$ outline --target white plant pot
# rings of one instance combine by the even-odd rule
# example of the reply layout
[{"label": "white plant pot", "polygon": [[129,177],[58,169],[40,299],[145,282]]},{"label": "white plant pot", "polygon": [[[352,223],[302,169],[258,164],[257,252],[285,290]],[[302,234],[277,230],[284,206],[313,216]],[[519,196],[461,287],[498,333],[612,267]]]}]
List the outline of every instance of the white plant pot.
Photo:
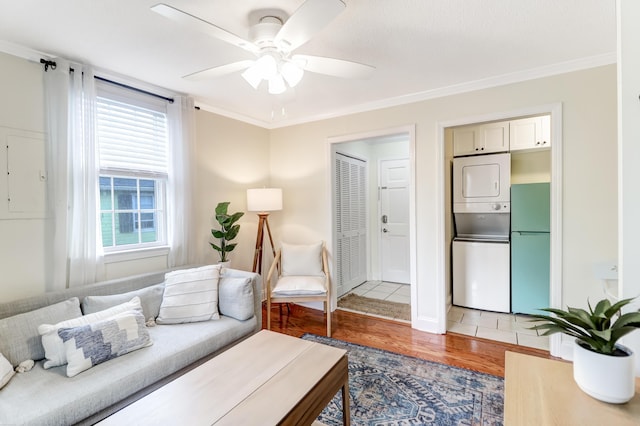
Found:
[{"label": "white plant pot", "polygon": [[575,340],[573,355],[573,366],[574,380],[582,391],[599,400],[610,403],[623,404],[633,398],[635,391],[635,364],[633,351],[621,345],[615,346],[628,354],[628,356],[613,356],[601,354],[585,348]]}]

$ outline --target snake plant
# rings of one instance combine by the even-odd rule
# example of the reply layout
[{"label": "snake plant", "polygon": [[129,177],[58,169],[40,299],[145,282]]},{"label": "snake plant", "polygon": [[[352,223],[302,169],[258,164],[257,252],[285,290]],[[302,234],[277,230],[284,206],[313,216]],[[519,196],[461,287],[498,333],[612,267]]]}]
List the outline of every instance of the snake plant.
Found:
[{"label": "snake plant", "polygon": [[616,355],[616,342],[622,337],[640,327],[640,311],[634,311],[621,314],[621,308],[630,303],[634,298],[627,298],[613,304],[607,299],[600,300],[593,309],[588,301],[589,312],[583,309],[567,307],[566,311],[561,309],[545,308],[540,310],[555,314],[555,316],[537,314],[532,316],[536,321],[543,320],[542,324],[536,325],[530,329],[544,330],[543,336],[547,336],[556,333],[564,333],[576,338],[590,349],[596,352],[607,355]]}]

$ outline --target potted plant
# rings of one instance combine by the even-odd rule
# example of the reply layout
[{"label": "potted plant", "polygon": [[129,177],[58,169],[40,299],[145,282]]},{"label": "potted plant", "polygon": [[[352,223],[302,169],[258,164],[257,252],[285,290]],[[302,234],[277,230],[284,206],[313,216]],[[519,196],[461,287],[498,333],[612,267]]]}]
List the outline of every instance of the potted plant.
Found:
[{"label": "potted plant", "polygon": [[219,253],[220,259],[220,263],[225,263],[229,261],[227,254],[235,249],[237,243],[228,243],[238,235],[240,229],[240,225],[236,223],[244,214],[243,212],[237,212],[232,214],[228,214],[228,207],[231,202],[221,202],[217,204],[215,211],[215,220],[220,224],[220,229],[211,229],[212,236],[219,240],[219,244],[210,243],[211,247]]},{"label": "potted plant", "polygon": [[621,313],[621,308],[630,303],[634,298],[628,298],[613,304],[607,299],[600,300],[593,309],[588,301],[589,312],[583,309],[567,307],[567,310],[548,308],[540,309],[554,314],[556,316],[540,315],[531,315],[538,320],[543,320],[542,324],[535,325],[532,329],[544,330],[544,336],[560,332],[575,337],[573,363],[574,380],[584,392],[597,399],[612,403],[624,403],[633,398],[635,390],[635,368],[634,353],[628,348],[616,343],[620,338],[640,327],[640,311]]}]

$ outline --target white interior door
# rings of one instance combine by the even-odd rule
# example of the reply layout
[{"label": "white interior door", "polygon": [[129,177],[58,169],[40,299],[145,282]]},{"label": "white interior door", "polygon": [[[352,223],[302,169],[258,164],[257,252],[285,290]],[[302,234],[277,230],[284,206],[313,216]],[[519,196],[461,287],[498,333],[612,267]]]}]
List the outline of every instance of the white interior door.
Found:
[{"label": "white interior door", "polygon": [[380,242],[381,264],[381,279],[385,281],[410,284],[410,249],[409,228],[410,177],[409,162],[406,158],[398,160],[380,160],[380,167]]},{"label": "white interior door", "polygon": [[336,285],[338,297],[366,280],[366,248],[366,162],[362,160],[336,153],[335,160],[335,175],[334,183],[335,211],[336,271]]}]

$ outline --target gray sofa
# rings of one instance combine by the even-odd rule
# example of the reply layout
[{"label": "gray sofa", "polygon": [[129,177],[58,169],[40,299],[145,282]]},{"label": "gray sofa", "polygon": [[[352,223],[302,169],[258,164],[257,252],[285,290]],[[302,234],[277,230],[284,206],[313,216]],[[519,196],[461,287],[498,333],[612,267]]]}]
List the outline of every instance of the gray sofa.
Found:
[{"label": "gray sofa", "polygon": [[[0,390],[0,424],[66,425],[71,424],[93,424],[177,377],[260,330],[262,321],[261,295],[262,283],[259,274],[223,268],[219,285],[219,301],[220,319],[182,324],[147,327],[153,344],[95,366],[73,377],[66,377],[65,365],[44,370],[43,361],[37,360],[33,369],[24,373],[15,374],[6,386]],[[164,271],[43,294],[36,297],[0,304],[0,340],[4,334],[5,341],[0,343],[0,347],[10,347],[13,343],[7,341],[7,326],[16,315],[28,312],[76,297],[81,301],[88,296],[114,295],[134,291],[147,292],[164,281]],[[251,298],[253,301],[253,315],[248,319],[239,320],[232,317],[237,308],[229,297],[244,299],[245,312],[251,313]],[[244,289],[239,296],[235,283],[241,278],[245,278]],[[141,296],[143,309],[147,310],[148,300]]]}]

